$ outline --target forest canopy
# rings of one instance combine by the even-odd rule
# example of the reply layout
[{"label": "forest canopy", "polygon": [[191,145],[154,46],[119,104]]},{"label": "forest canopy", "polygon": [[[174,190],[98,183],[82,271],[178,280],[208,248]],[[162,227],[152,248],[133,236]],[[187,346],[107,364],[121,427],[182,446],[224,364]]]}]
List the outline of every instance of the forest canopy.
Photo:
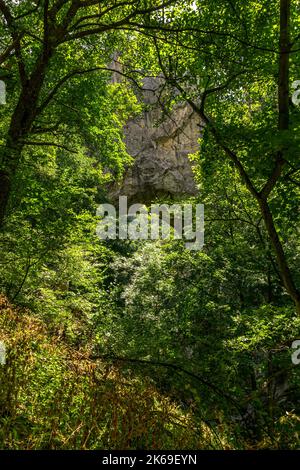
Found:
[{"label": "forest canopy", "polygon": [[[300,203],[300,0],[160,0],[0,0],[0,340],[6,355],[0,361],[0,449],[299,449],[300,423],[300,354],[291,347],[299,347],[300,307],[300,246],[299,241]],[[96,235],[98,205],[111,203],[128,174],[142,166],[149,127],[152,147],[146,169],[152,175],[156,149],[163,148],[161,167],[165,168],[171,149],[179,162],[181,137],[189,129],[189,137],[197,143],[197,151],[183,140],[197,191],[191,195],[159,191],[149,183],[144,187],[147,198],[132,203],[205,206],[205,244],[201,250],[190,250],[175,236],[156,240],[100,239]],[[128,123],[142,123],[144,127],[132,136],[142,149],[133,155],[128,144]],[[197,127],[188,127],[183,109],[197,120]],[[150,120],[155,106],[159,109],[159,119]],[[157,85],[155,93],[146,86],[153,80]],[[145,93],[157,100],[145,103]],[[175,124],[183,116],[182,126]]]}]

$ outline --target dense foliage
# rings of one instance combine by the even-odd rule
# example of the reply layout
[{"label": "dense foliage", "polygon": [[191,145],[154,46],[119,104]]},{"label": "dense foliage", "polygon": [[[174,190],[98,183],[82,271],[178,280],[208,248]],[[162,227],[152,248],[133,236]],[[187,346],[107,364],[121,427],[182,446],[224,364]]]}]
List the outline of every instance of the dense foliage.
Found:
[{"label": "dense foliage", "polygon": [[[0,364],[0,449],[298,449],[300,436],[300,367],[291,362],[291,345],[299,336],[300,319],[299,168],[300,108],[292,98],[294,81],[300,78],[300,1],[278,0],[120,1],[76,0],[0,1],[0,79],[6,83],[6,104],[0,106],[0,337],[7,349],[6,364]],[[189,251],[181,240],[136,241],[122,240],[99,241],[96,235],[96,207],[109,199],[109,185],[118,182],[132,161],[124,143],[123,129],[129,119],[139,115],[144,108],[139,98],[144,77],[160,75],[162,83],[161,100],[163,115],[175,110],[178,103],[187,103],[201,119],[198,153],[191,155],[199,195],[176,203],[205,204],[205,245],[202,251]]]}]

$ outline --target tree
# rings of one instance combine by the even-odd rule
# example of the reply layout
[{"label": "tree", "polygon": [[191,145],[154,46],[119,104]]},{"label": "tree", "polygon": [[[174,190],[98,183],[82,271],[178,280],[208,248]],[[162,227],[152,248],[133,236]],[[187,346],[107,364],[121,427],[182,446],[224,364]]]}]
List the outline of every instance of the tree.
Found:
[{"label": "tree", "polygon": [[[299,111],[293,106],[291,98],[291,82],[299,73],[299,36],[297,32],[300,5],[298,1],[276,0],[270,2],[235,2],[206,1],[196,2],[194,11],[177,10],[169,22],[152,23],[152,35],[145,31],[154,47],[153,58],[157,57],[159,67],[169,85],[179,91],[175,99],[172,92],[169,101],[186,100],[201,119],[205,128],[204,139],[213,138],[232,166],[232,172],[237,172],[259,209],[275,256],[283,285],[294,303],[297,313],[300,314],[300,292],[296,280],[296,274],[291,267],[291,258],[287,255],[288,237],[294,238],[299,219],[292,209],[296,205],[283,203],[287,196],[287,188],[299,199],[299,182],[297,178],[299,154]],[[287,220],[292,223],[293,227],[288,227]]]},{"label": "tree", "polygon": [[[13,97],[5,128],[0,158],[0,224],[3,224],[12,187],[24,147],[29,143],[34,146],[31,136],[36,136],[35,122],[44,118],[48,107],[62,87],[74,77],[105,69],[107,62],[120,43],[126,39],[118,34],[134,19],[142,29],[150,14],[163,10],[167,6],[177,2],[168,0],[164,2],[143,0],[135,1],[120,1],[102,2],[98,0],[72,0],[64,1],[60,0],[28,1],[17,2],[0,0],[0,10],[2,22],[0,31],[3,37],[4,46],[0,58],[1,71],[14,83]],[[87,57],[98,47],[99,55],[92,68],[85,63],[75,63],[78,49],[85,52]],[[49,129],[39,129],[39,133],[47,136],[53,129],[51,125]],[[46,145],[40,141],[35,145]],[[59,74],[57,81],[52,79]],[[65,73],[60,75],[61,69]]]}]

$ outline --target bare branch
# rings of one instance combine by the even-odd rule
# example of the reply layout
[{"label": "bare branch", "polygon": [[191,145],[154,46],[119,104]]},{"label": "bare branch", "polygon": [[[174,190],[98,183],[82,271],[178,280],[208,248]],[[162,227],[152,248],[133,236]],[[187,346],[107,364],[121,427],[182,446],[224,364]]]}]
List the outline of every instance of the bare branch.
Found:
[{"label": "bare branch", "polygon": [[270,176],[260,192],[260,197],[264,199],[267,199],[271,192],[274,188],[278,180],[282,173],[283,168],[286,163],[286,161],[283,157],[281,152],[278,152],[278,157],[275,162],[274,168]]},{"label": "bare branch", "polygon": [[21,48],[21,38],[23,35],[16,32],[14,28],[14,23],[15,19],[12,15],[9,8],[3,0],[0,0],[0,9],[5,19],[9,29],[13,41],[15,53],[17,60],[19,71],[20,79],[23,87],[25,85],[27,77],[26,74],[25,65],[22,57]]},{"label": "bare branch", "polygon": [[89,357],[90,360],[97,360],[101,359],[110,360],[116,362],[123,362],[134,363],[144,365],[168,368],[184,374],[189,376],[194,379],[198,381],[203,385],[210,389],[215,393],[223,398],[227,399],[232,404],[240,411],[242,410],[242,406],[233,398],[214,384],[209,381],[205,378],[190,371],[179,365],[173,363],[151,360],[147,360],[132,358],[121,357],[102,355],[94,355]]},{"label": "bare branch", "polygon": [[75,70],[71,72],[59,80],[60,81],[56,84],[42,104],[38,107],[37,111],[37,115],[41,113],[49,104],[58,92],[63,85],[76,76],[95,72],[100,71],[106,71],[118,74],[130,80],[140,89],[145,91],[146,89],[139,84],[137,80],[136,80],[130,75],[114,68],[108,67],[93,67],[93,68],[82,70]]},{"label": "bare branch", "polygon": [[0,56],[0,65],[6,61],[7,59],[13,55],[12,53],[15,49],[16,46],[21,39],[24,33],[20,33],[20,34],[6,49]]},{"label": "bare branch", "polygon": [[56,147],[67,151],[74,154],[75,154],[79,153],[61,144],[54,143],[50,142],[36,141],[21,141],[22,145],[27,146],[47,146]]}]

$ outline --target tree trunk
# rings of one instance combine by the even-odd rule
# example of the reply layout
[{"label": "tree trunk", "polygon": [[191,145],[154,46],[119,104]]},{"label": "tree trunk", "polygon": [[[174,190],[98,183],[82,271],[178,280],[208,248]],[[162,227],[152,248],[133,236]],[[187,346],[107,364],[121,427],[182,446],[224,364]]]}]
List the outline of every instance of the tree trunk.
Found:
[{"label": "tree trunk", "polygon": [[38,112],[39,97],[44,81],[47,67],[53,51],[49,50],[41,54],[30,77],[24,85],[20,94],[18,102],[11,119],[6,145],[1,153],[0,170],[0,227],[3,226],[6,214],[13,181],[19,164],[23,146],[23,142],[30,133],[33,123],[37,116]]},{"label": "tree trunk", "polygon": [[291,0],[280,0],[280,30],[279,49],[280,53],[279,58],[279,67],[278,90],[278,109],[279,113],[278,118],[278,127],[279,131],[288,130],[289,126],[289,64],[291,44],[290,43],[290,8]]},{"label": "tree trunk", "polygon": [[[289,62],[291,45],[290,42],[290,12],[291,0],[280,0],[280,20],[279,57],[278,90],[278,132],[289,130]],[[293,279],[282,243],[278,235],[274,222],[273,216],[266,198],[262,193],[257,198],[269,238],[277,259],[280,273],[284,287],[294,302],[298,314],[300,315],[300,293],[296,287]],[[284,161],[284,153],[286,149],[283,148],[278,151],[277,157],[277,162]],[[280,174],[275,177],[279,178]]]},{"label": "tree trunk", "polygon": [[267,201],[263,199],[259,199],[259,203],[261,212],[266,228],[272,247],[275,253],[282,281],[285,288],[287,292],[290,296],[294,302],[297,312],[300,316],[300,294],[296,287],[294,283],[292,274],[289,267],[283,247],[278,235],[274,222],[272,214]]}]

